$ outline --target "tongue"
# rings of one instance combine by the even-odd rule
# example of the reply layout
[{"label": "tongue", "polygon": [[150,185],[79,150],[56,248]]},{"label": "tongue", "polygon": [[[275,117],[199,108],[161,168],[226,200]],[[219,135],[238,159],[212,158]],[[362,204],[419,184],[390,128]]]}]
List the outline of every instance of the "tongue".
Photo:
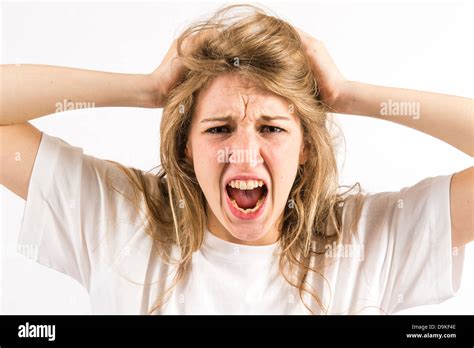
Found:
[{"label": "tongue", "polygon": [[243,209],[255,208],[259,198],[263,195],[263,188],[259,187],[251,190],[242,190],[230,187],[228,187],[228,192],[230,197],[234,199],[239,207]]}]

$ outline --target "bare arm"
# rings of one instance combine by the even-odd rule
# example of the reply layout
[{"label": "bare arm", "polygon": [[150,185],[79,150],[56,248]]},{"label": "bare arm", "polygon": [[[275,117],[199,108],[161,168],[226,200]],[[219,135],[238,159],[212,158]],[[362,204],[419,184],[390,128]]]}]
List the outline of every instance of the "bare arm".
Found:
[{"label": "bare arm", "polygon": [[0,103],[0,125],[7,125],[23,123],[32,119],[59,111],[64,111],[62,105],[80,105],[80,107],[127,106],[144,107],[154,107],[157,103],[157,96],[154,92],[153,85],[148,75],[111,73],[71,68],[42,65],[2,65],[0,69],[1,78]]},{"label": "bare arm", "polygon": [[[151,74],[127,74],[104,72],[73,68],[44,65],[0,65],[0,126],[24,123],[35,118],[57,112],[59,107],[68,103],[73,106],[86,107],[125,106],[134,107],[160,108],[165,106],[167,97],[171,91],[181,80],[185,73],[185,69],[177,53],[177,39],[171,45],[160,65]],[[200,35],[191,35],[182,42],[183,53],[192,48],[199,42]]]},{"label": "bare arm", "polygon": [[[435,137],[457,148],[470,156],[474,156],[474,99],[413,90],[378,86],[346,80],[334,64],[323,43],[300,30],[298,30],[320,90],[320,98],[328,106],[328,110],[340,113],[367,116],[390,121],[415,129]],[[473,221],[474,203],[474,166],[453,175],[450,190],[451,222],[451,237],[453,246],[461,246],[474,240],[474,225]]]},{"label": "bare arm", "polygon": [[452,178],[450,194],[451,194],[451,211],[452,233],[452,245],[458,247],[474,241],[474,166],[455,174]]},{"label": "bare arm", "polygon": [[150,75],[135,75],[110,73],[62,67],[39,65],[2,65],[0,71],[0,183],[21,198],[26,199],[33,166],[40,143],[41,137],[41,132],[26,121],[45,115],[67,110],[78,107],[125,106],[150,107],[155,106],[157,97]]},{"label": "bare arm", "polygon": [[390,121],[412,128],[435,137],[457,148],[470,156],[474,156],[474,99],[428,92],[406,89],[377,86],[348,80],[340,94],[339,101],[334,106],[336,112],[357,115],[362,115]]},{"label": "bare arm", "polygon": [[[343,91],[341,99],[343,102],[335,107],[338,112],[367,116],[391,121],[420,131],[435,137],[455,147],[469,155],[474,157],[474,116],[473,112],[474,100],[468,98],[404,89],[369,85],[357,82],[347,82],[347,91]],[[474,240],[474,166],[453,175],[450,190],[451,222],[452,245],[458,247],[468,243]],[[407,115],[400,115],[402,106]]]},{"label": "bare arm", "polygon": [[[159,66],[151,74],[123,74],[44,65],[0,65],[0,184],[26,200],[32,170],[41,139],[41,132],[27,121],[46,115],[72,108],[119,106],[160,108],[165,106],[167,97],[172,89],[177,85],[184,75],[185,69],[177,54],[177,41],[174,41]],[[192,48],[194,44],[194,36],[183,42],[184,49]]]}]

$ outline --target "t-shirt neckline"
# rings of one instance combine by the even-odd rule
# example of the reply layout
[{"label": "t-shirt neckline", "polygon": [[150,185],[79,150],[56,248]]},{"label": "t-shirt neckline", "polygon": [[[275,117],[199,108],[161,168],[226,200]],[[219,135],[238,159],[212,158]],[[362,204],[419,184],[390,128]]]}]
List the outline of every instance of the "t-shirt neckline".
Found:
[{"label": "t-shirt neckline", "polygon": [[279,241],[268,245],[258,246],[244,245],[230,242],[222,239],[216,236],[205,227],[203,245],[202,243],[201,251],[205,257],[216,258],[233,262],[260,262],[271,261],[275,257],[280,245]]}]

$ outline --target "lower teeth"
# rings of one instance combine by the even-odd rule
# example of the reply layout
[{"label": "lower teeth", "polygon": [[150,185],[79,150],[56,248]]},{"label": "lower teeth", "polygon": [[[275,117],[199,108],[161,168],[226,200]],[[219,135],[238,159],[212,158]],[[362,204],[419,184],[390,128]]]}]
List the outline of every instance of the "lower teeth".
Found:
[{"label": "lower teeth", "polygon": [[264,199],[264,196],[257,201],[257,202],[256,206],[253,208],[243,209],[237,205],[236,201],[235,200],[231,198],[231,202],[234,207],[235,207],[240,211],[246,214],[256,212],[254,211],[258,210],[262,203]]}]

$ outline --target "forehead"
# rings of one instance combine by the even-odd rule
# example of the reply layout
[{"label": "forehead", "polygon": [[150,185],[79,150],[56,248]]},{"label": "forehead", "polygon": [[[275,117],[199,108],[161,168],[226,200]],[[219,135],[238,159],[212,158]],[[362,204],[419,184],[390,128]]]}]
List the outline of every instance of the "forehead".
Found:
[{"label": "forehead", "polygon": [[273,116],[282,115],[293,116],[290,112],[289,102],[284,98],[275,94],[256,85],[256,83],[238,74],[226,74],[217,77],[204,89],[199,92],[195,110],[197,118],[215,116],[238,115],[242,116],[248,113],[253,115],[262,114]]}]

